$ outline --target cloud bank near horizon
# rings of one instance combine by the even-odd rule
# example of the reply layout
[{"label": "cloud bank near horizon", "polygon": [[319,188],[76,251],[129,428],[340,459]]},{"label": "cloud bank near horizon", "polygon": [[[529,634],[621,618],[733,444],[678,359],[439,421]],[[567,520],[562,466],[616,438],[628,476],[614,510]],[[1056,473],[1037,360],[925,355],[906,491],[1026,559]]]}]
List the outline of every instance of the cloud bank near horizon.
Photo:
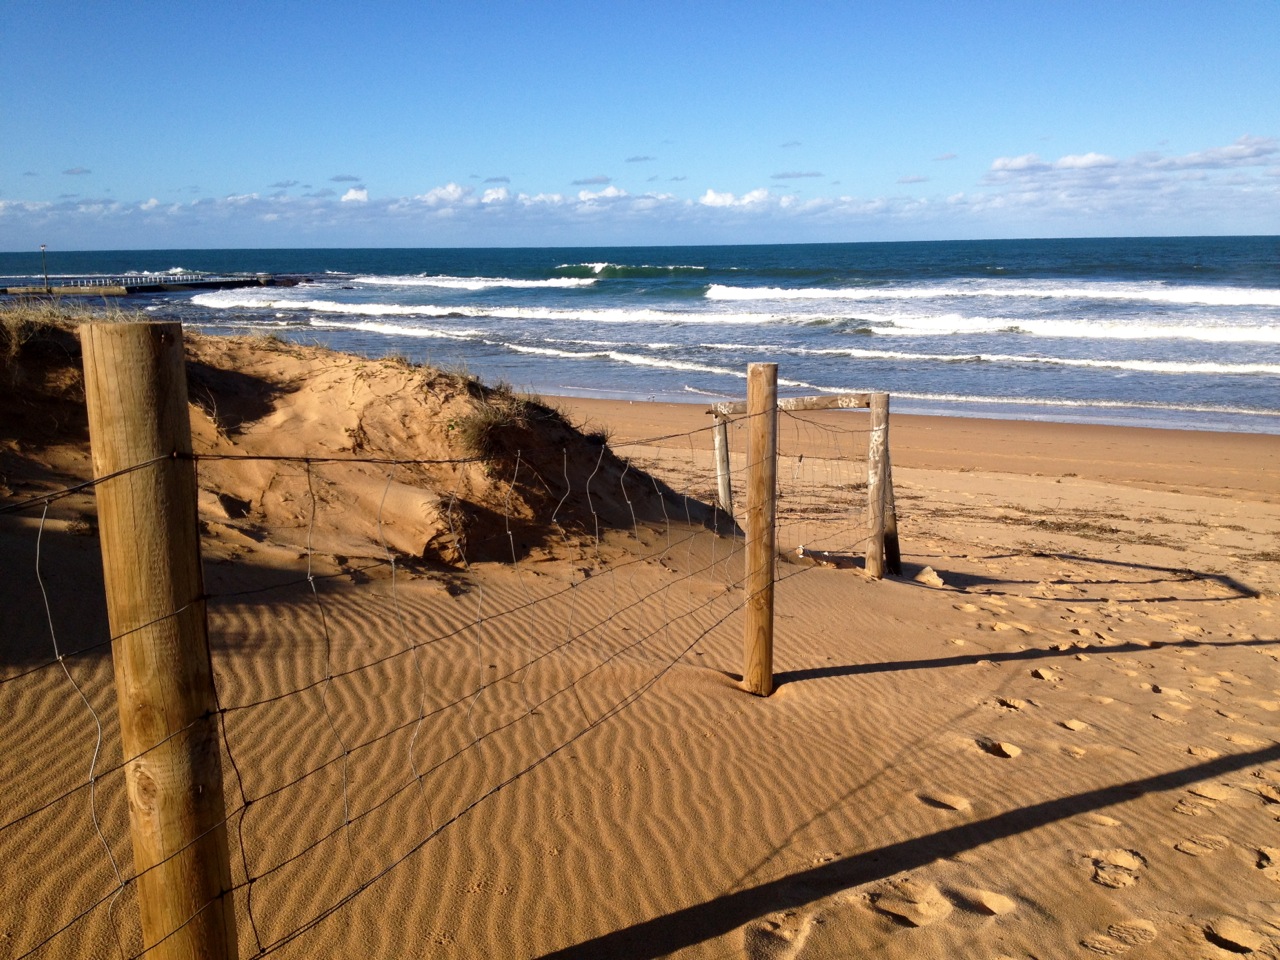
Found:
[{"label": "cloud bank near horizon", "polygon": [[[631,192],[602,174],[573,181],[575,192],[536,192],[511,189],[508,177],[490,177],[479,189],[450,181],[411,196],[378,196],[365,180],[346,173],[329,178],[336,183],[357,183],[340,196],[329,188],[296,196],[284,189],[165,203],[153,196],[131,200],[73,197],[50,202],[0,198],[0,249],[19,250],[47,241],[67,249],[179,246],[552,245],[564,244],[785,242],[1002,236],[1055,236],[1127,232],[1174,233],[1268,233],[1280,222],[1280,140],[1246,134],[1231,143],[1178,155],[1147,152],[1123,159],[1092,151],[1046,159],[1034,153],[994,159],[972,190],[942,195],[906,191],[886,196],[833,195],[802,198],[784,185],[737,192],[704,185],[687,197],[664,191]],[[923,189],[929,178],[911,174],[897,181],[901,187]],[[298,181],[279,181],[271,187],[295,186]],[[787,177],[814,177],[818,174],[790,173]]]}]

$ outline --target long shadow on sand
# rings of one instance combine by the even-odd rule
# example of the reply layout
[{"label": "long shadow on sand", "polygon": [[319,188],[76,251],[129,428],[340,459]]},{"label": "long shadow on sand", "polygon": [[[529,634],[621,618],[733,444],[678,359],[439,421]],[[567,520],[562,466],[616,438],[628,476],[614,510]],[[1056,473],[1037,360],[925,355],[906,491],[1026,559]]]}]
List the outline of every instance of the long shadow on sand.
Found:
[{"label": "long shadow on sand", "polygon": [[[1001,560],[1022,558],[1027,556],[1106,567],[1149,572],[1154,576],[1142,579],[1127,579],[1116,577],[1083,581],[1076,581],[1059,578],[1044,581],[1054,585],[1070,585],[1083,582],[1099,585],[1140,585],[1171,584],[1201,581],[1215,583],[1234,594],[1234,597],[1181,597],[1172,595],[1144,598],[1151,601],[1174,601],[1191,603],[1216,602],[1232,599],[1253,599],[1259,595],[1258,590],[1228,575],[1211,573],[1184,568],[1169,567],[1063,553],[1037,553],[1033,554],[1003,554],[981,557],[982,560]],[[1019,580],[946,570],[938,564],[934,567],[947,585],[963,591],[976,587],[1036,586],[1042,580]],[[1075,604],[1102,603],[1106,600],[1074,597],[1068,598],[1041,598],[1050,601],[1056,600]],[[923,565],[908,565],[907,580],[918,573]]]},{"label": "long shadow on sand", "polygon": [[[1005,652],[986,652],[942,658],[901,661],[891,661],[825,666],[774,673],[775,687],[794,682],[835,677],[924,669],[940,669],[975,665],[985,662],[994,663],[1049,659],[1057,657],[1072,657],[1081,651],[1075,648],[1064,650],[1029,648],[1030,649]],[[1091,652],[1104,654],[1149,652],[1161,648],[1235,647],[1275,645],[1276,641],[1268,639],[1229,641],[1206,641],[1186,640],[1145,644],[1126,643],[1113,646],[1090,648]],[[742,678],[728,674],[738,680]]]},{"label": "long shadow on sand", "polygon": [[844,889],[872,882],[1023,832],[1152,793],[1168,791],[1280,758],[1280,744],[1246,753],[1220,758],[1173,771],[1035,804],[969,823],[843,858],[627,927],[543,956],[540,960],[600,960],[607,957],[640,960],[661,957],[725,934],[774,911],[810,903]]}]

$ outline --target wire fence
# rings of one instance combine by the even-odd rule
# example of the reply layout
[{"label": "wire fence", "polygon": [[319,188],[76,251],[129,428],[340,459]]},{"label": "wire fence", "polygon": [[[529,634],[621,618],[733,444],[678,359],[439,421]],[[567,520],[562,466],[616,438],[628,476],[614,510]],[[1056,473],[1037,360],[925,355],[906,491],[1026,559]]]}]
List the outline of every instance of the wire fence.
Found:
[{"label": "wire fence", "polygon": [[[716,507],[716,462],[708,429],[599,447],[593,462],[568,450],[432,461],[377,458],[197,456],[205,596],[216,701],[217,750],[222,760],[232,894],[241,958],[272,955],[338,913],[433,843],[447,843],[451,826],[640,700],[674,668],[700,667],[706,652],[739,643],[743,602],[743,518]],[[10,573],[3,587],[6,633],[0,669],[0,707],[5,733],[0,758],[0,858],[11,865],[1,957],[143,957],[138,881],[129,834],[129,804],[145,801],[129,772],[148,758],[123,756],[107,623],[96,543],[94,491],[103,479],[40,492],[0,507],[0,535],[21,545],[30,565]],[[862,416],[783,414],[779,421],[778,528],[782,579],[804,573],[813,562],[844,567],[867,542],[867,427]],[[745,416],[729,419],[731,483],[745,486]],[[123,473],[158,468],[151,460]],[[472,497],[484,485],[487,508]]]}]

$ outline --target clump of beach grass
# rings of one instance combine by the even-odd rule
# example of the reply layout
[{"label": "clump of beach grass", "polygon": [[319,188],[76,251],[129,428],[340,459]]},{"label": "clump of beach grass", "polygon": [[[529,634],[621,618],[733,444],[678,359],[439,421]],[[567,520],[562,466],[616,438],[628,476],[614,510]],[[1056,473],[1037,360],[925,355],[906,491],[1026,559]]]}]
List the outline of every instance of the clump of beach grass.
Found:
[{"label": "clump of beach grass", "polygon": [[468,393],[472,401],[472,411],[450,423],[450,427],[466,450],[474,456],[488,458],[498,457],[503,451],[503,437],[527,430],[535,425],[556,424],[568,426],[562,413],[535,396],[527,396],[516,393],[509,383],[501,382],[492,387],[486,387],[469,375],[455,377],[460,387]]},{"label": "clump of beach grass", "polygon": [[136,310],[126,310],[118,305],[105,301],[101,304],[77,299],[71,300],[54,297],[15,297],[0,301],[0,357],[10,361],[19,353],[23,344],[44,329],[50,328],[69,329],[79,324],[91,321],[112,322],[140,321],[148,318]]}]

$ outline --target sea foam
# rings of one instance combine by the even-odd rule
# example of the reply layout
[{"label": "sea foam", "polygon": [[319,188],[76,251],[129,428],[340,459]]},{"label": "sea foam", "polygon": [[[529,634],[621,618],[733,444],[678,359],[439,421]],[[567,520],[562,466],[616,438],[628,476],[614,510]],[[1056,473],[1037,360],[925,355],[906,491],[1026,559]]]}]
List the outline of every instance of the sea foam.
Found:
[{"label": "sea foam", "polygon": [[374,286],[417,287],[429,287],[475,291],[496,288],[524,289],[589,287],[598,282],[592,278],[566,278],[530,279],[473,277],[431,276],[424,275],[410,276],[390,276],[360,275],[351,278],[351,282]]},{"label": "sea foam", "polygon": [[1280,307],[1280,290],[1271,288],[1168,285],[1157,281],[1137,283],[1082,281],[1062,284],[1012,280],[982,281],[946,284],[920,283],[900,286],[880,285],[834,288],[821,287],[803,288],[745,287],[711,284],[704,295],[710,300],[830,300],[865,301],[977,298],[1048,300],[1097,300],[1147,302],[1206,306]]}]

